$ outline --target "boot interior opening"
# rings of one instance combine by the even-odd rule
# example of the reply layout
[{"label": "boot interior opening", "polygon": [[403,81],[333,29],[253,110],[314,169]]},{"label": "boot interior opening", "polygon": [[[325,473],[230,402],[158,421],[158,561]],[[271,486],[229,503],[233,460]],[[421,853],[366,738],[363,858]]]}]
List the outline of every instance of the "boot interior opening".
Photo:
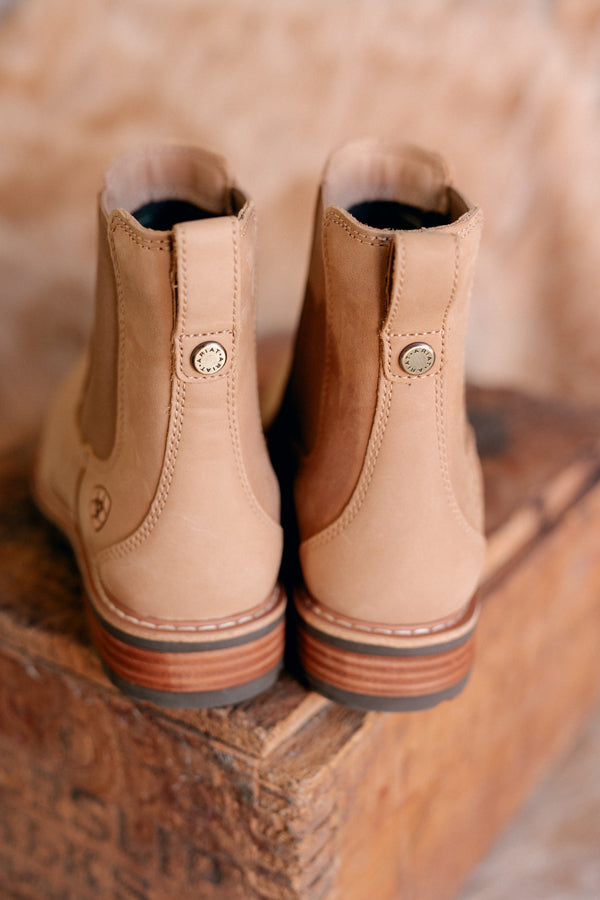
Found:
[{"label": "boot interior opening", "polygon": [[145,228],[162,231],[170,231],[175,225],[179,223],[217,217],[219,214],[184,200],[174,199],[166,199],[157,201],[148,202],[132,212],[133,217]]},{"label": "boot interior opening", "polygon": [[132,215],[143,227],[158,231],[170,231],[177,224],[192,221],[239,214],[247,202],[247,197],[234,184],[224,160],[210,152],[186,147],[165,146],[147,150],[135,151],[117,160],[106,174],[104,190],[101,195],[101,207],[107,218],[115,209],[121,209]]},{"label": "boot interior opening", "polygon": [[348,212],[363,225],[379,229],[392,230],[415,230],[449,225],[461,218],[468,210],[468,206],[460,195],[451,187],[447,186],[440,204],[441,208],[433,209],[426,205],[420,206],[394,199],[380,198],[361,200],[348,207]]},{"label": "boot interior opening", "polygon": [[223,202],[224,208],[218,210],[210,209],[184,199],[172,198],[150,201],[141,205],[132,212],[133,217],[145,228],[161,231],[170,231],[175,225],[180,223],[215,218],[231,214],[237,215],[242,210],[246,203],[246,196],[235,187],[225,195]]},{"label": "boot interior opening", "polygon": [[351,143],[337,151],[330,157],[323,183],[322,196],[323,208],[335,207],[347,211],[364,226],[385,230],[411,230],[451,225],[467,213],[470,207],[463,197],[452,187],[450,173],[441,157],[412,146],[397,146],[373,139],[363,139]]},{"label": "boot interior opening", "polygon": [[441,226],[449,224],[454,220],[450,213],[443,213],[433,210],[422,209],[412,205],[390,200],[366,200],[349,207],[348,212],[362,224],[374,228],[390,230],[413,230]]}]

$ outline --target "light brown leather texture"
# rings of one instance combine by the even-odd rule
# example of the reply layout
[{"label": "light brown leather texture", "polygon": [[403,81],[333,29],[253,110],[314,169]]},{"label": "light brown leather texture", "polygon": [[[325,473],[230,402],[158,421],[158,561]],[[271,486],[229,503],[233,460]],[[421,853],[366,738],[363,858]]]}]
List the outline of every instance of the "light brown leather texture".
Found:
[{"label": "light brown leather texture", "polygon": [[[261,430],[256,383],[254,261],[256,236],[254,207],[234,186],[223,160],[210,154],[185,148],[161,148],[130,155],[118,161],[109,173],[101,199],[96,321],[89,361],[70,378],[49,415],[38,461],[38,481],[46,502],[74,533],[97,611],[116,626],[151,632],[169,626],[174,634],[202,630],[202,623],[222,620],[235,629],[246,613],[272,601],[282,549],[278,488]],[[170,232],[143,227],[134,216],[136,208],[152,201],[183,199],[212,213],[212,217],[176,223]],[[226,348],[227,362],[221,371],[203,376],[191,364],[190,350],[207,338],[218,341]]]},{"label": "light brown leather texture", "polygon": [[[292,382],[301,424],[319,412],[316,427],[313,419],[296,483],[296,505],[301,539],[300,558],[307,592],[331,614],[370,622],[411,625],[451,619],[470,602],[477,585],[483,560],[481,475],[464,405],[464,349],[471,283],[482,222],[481,212],[467,203],[452,187],[446,165],[431,153],[363,140],[349,145],[333,155],[325,173],[317,245],[310,270],[324,275],[311,280],[298,343],[323,348],[318,358],[299,345]],[[390,200],[448,214],[450,224],[412,230],[376,229],[360,223],[340,204],[343,199],[348,205],[371,200]],[[429,342],[436,352],[436,364],[425,374],[407,375],[397,363],[402,348],[418,340]]]}]

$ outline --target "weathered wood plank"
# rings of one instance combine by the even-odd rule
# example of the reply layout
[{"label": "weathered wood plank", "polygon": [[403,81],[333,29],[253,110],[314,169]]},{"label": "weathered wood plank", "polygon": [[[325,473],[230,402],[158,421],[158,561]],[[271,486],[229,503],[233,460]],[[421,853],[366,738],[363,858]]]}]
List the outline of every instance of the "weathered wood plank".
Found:
[{"label": "weathered wood plank", "polygon": [[443,900],[450,897],[600,696],[600,484],[600,414],[583,414],[499,392],[474,391],[470,399],[484,460],[490,549],[476,665],[469,686],[456,701],[419,714],[360,714],[310,694],[288,673],[263,697],[231,709],[170,713],[122,697],[105,678],[87,638],[77,573],[69,549],[56,531],[39,516],[29,497],[30,451],[18,451],[0,463],[0,833],[0,869],[7,897],[31,900],[91,900],[103,895],[120,900],[239,900],[365,900]]}]

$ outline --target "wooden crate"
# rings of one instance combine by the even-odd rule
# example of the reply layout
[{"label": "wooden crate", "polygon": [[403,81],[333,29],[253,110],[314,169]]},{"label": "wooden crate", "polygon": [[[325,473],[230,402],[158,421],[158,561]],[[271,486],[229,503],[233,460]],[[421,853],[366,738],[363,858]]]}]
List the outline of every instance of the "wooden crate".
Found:
[{"label": "wooden crate", "polygon": [[31,504],[28,487],[31,453],[19,451],[0,463],[0,894],[11,900],[199,900],[408,900],[449,899],[548,766],[561,753],[600,694],[600,415],[585,415],[501,392],[472,392],[470,404],[484,458],[490,541],[476,664],[469,686],[459,698],[427,712],[404,714],[359,714],[308,692],[288,673],[262,698],[224,710],[169,712],[123,698],[108,682],[88,641],[80,597],[80,583],[68,546]]}]

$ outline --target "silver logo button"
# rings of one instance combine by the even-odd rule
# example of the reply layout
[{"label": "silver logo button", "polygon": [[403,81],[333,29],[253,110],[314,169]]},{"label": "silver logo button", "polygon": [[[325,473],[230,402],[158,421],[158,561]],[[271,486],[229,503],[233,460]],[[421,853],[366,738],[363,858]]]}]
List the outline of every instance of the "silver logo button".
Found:
[{"label": "silver logo button", "polygon": [[215,341],[208,341],[199,345],[192,351],[191,358],[191,363],[195,370],[201,374],[206,375],[214,374],[221,370],[227,359],[227,353],[224,347],[219,343]]},{"label": "silver logo button", "polygon": [[430,370],[434,363],[436,357],[434,349],[428,344],[423,342],[416,342],[405,347],[400,354],[399,361],[401,367],[403,371],[410,375],[420,375],[425,373]]}]

